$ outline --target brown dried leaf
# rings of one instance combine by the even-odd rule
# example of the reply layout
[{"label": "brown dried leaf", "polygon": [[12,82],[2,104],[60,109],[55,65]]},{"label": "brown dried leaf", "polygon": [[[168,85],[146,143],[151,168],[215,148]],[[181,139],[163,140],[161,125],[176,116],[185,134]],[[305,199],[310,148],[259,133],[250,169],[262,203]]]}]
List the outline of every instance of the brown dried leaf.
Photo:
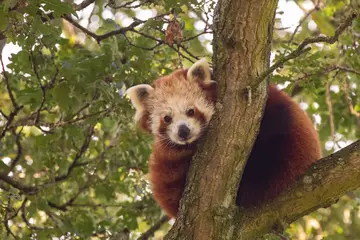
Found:
[{"label": "brown dried leaf", "polygon": [[165,42],[171,46],[175,43],[180,44],[183,39],[182,31],[180,22],[175,19],[169,23],[165,32]]}]

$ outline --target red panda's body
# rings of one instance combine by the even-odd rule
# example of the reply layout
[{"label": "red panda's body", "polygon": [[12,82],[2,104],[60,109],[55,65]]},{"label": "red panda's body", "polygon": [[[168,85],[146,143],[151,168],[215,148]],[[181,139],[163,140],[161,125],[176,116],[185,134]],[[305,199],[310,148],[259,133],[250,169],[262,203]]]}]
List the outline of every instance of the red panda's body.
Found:
[{"label": "red panda's body", "polygon": [[254,144],[253,149],[246,165],[238,191],[237,204],[241,205],[245,207],[258,204],[277,195],[291,183],[295,181],[297,177],[305,173],[309,166],[321,157],[321,151],[318,136],[311,121],[299,105],[283,92],[279,90],[274,86],[270,85],[268,94],[268,98],[265,109],[258,136]]},{"label": "red panda's body", "polygon": [[[185,185],[186,177],[192,157],[196,151],[196,142],[209,122],[214,111],[216,85],[210,79],[210,75],[204,62],[199,62],[188,70],[179,70],[154,82],[153,86],[145,85],[140,85],[129,91],[130,98],[137,109],[137,121],[141,123],[142,128],[154,134],[155,139],[149,163],[150,180],[154,198],[170,217],[176,217],[178,211],[179,203]],[[310,120],[302,109],[288,96],[284,92],[277,90],[275,86],[270,86],[266,105],[258,136],[244,171],[238,192],[237,204],[246,207],[257,205],[276,196],[298,177],[305,172],[307,168],[321,156],[318,136]],[[184,135],[188,134],[188,138],[182,138],[184,134],[183,125],[189,126]]]}]

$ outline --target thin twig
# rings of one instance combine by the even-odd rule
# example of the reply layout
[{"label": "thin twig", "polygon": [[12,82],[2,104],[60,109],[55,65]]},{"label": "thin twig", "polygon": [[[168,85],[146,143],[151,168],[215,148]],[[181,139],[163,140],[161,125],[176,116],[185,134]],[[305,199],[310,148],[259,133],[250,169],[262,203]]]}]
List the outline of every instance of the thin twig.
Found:
[{"label": "thin twig", "polygon": [[360,119],[360,112],[357,112],[354,107],[352,103],[352,100],[349,94],[349,87],[347,79],[345,77],[343,85],[343,90],[345,97],[346,102],[348,107],[349,112],[356,117]]},{"label": "thin twig", "polygon": [[129,38],[125,35],[127,34],[123,34],[123,35],[130,46],[131,46],[145,50],[150,51],[151,51],[160,46],[164,44],[164,42],[160,41],[152,47],[145,47],[137,45],[131,42]]},{"label": "thin twig", "polygon": [[185,46],[181,45],[179,45],[180,48],[190,56],[195,59],[198,60],[202,57],[196,56],[189,51]]},{"label": "thin twig", "polygon": [[212,31],[208,31],[204,30],[204,31],[200,33],[185,39],[181,40],[181,42],[187,42],[194,39],[199,37],[200,36],[204,34],[213,33]]},{"label": "thin twig", "polygon": [[0,114],[7,120],[8,120],[8,116],[0,109]]},{"label": "thin twig", "polygon": [[6,209],[4,219],[5,219],[4,222],[5,228],[7,232],[8,237],[10,234],[14,239],[18,239],[17,238],[11,230],[9,224],[10,217],[9,219],[8,214],[8,210],[11,209],[11,199],[9,196],[8,201],[8,203]]},{"label": "thin twig", "polygon": [[94,33],[83,27],[71,18],[71,16],[65,15],[61,17],[63,18],[85,33],[94,39],[99,43],[103,40],[116,35],[120,34],[124,34],[128,31],[133,30],[138,26],[146,22],[151,19],[155,20],[162,17],[166,16],[168,14],[161,14],[147,20],[143,20],[135,19],[135,21],[128,26],[126,27],[121,28],[117,30],[111,31],[102,35],[98,35]]},{"label": "thin twig", "polygon": [[74,7],[75,10],[78,11],[79,11],[85,8],[91,4],[95,2],[95,0],[84,0],[84,1]]},{"label": "thin twig", "polygon": [[331,137],[333,140],[334,144],[337,144],[336,136],[335,123],[333,109],[333,105],[331,99],[330,87],[333,80],[334,80],[335,76],[334,77],[332,80],[328,80],[326,83],[325,90],[326,100],[327,108],[328,106],[329,121],[331,136]]},{"label": "thin twig", "polygon": [[7,72],[6,72],[4,64],[2,58],[2,54],[0,54],[0,60],[2,68],[2,73],[4,77],[5,83],[7,90],[8,94],[15,109],[19,107],[18,106],[16,102],[10,86],[9,79],[7,75]]},{"label": "thin twig", "polygon": [[288,39],[288,44],[291,44],[294,39],[295,36],[298,30],[310,15],[314,12],[319,10],[320,8],[319,9],[320,0],[318,0],[317,3],[312,10],[309,11],[299,22],[299,23],[292,34],[289,40]]},{"label": "thin twig", "polygon": [[0,181],[2,181],[8,184],[24,193],[30,195],[35,194],[40,190],[36,187],[28,186],[16,181],[12,178],[3,173],[0,173]]},{"label": "thin twig", "polygon": [[256,88],[260,83],[274,71],[281,66],[286,62],[299,56],[311,50],[311,47],[306,46],[313,43],[327,42],[326,43],[332,44],[336,42],[343,31],[352,24],[352,21],[357,17],[356,13],[352,12],[345,20],[336,30],[334,35],[330,37],[329,36],[325,36],[311,37],[307,38],[292,52],[286,56],[282,58],[275,63],[268,69],[261,74],[260,75],[257,79],[255,79],[251,85],[252,88]]},{"label": "thin twig", "polygon": [[261,74],[260,75],[253,83],[252,86],[252,88],[256,88],[265,78],[278,68],[282,66],[283,66],[283,64],[290,60],[295,58],[311,50],[311,47],[308,47],[304,48],[301,43],[301,45],[299,47],[288,55],[282,58],[275,63],[267,70]]},{"label": "thin twig", "polygon": [[49,206],[64,212],[68,210],[68,207],[72,205],[75,200],[76,200],[79,195],[87,189],[89,188],[89,184],[85,184],[85,186],[81,187],[78,192],[65,203],[61,205],[58,205],[52,202],[48,201],[48,204]]},{"label": "thin twig", "polygon": [[[60,120],[59,121],[54,123],[45,122],[39,121],[39,125],[44,127],[48,127],[51,129],[68,125],[74,124],[90,118],[99,115],[99,118],[101,118],[109,115],[113,110],[113,108],[111,107],[94,113],[88,114],[83,115],[83,116],[64,121]],[[32,117],[30,114],[30,116],[24,119],[22,119],[18,121],[11,126],[11,128],[15,128],[21,126],[34,126],[34,124],[32,120],[31,121]]]},{"label": "thin twig", "polygon": [[44,228],[40,227],[34,226],[29,222],[26,216],[26,205],[27,199],[26,197],[21,207],[21,216],[26,225],[32,230],[44,230]]},{"label": "thin twig", "polygon": [[[146,22],[149,20],[143,20],[135,19],[135,21],[128,26],[106,33],[102,35],[98,35],[94,33],[83,27],[75,21],[68,15],[64,15],[62,18],[66,19],[68,21],[86,34],[94,39],[99,43],[103,40],[116,35],[122,34],[126,39],[129,45],[146,50],[152,50],[166,43],[163,40],[139,31],[134,28]],[[138,46],[130,42],[126,35],[128,31],[134,32],[147,38],[153,40],[157,42],[153,47],[146,47]],[[168,46],[172,49],[178,53],[182,57],[190,61],[190,62],[194,62],[194,60],[185,55],[178,49],[172,46]],[[180,44],[179,47],[191,57],[197,60],[200,58],[192,54],[187,48]],[[184,40],[189,41],[203,34],[210,33],[207,31],[203,32]],[[165,16],[169,14],[162,14],[149,19],[155,20]]]},{"label": "thin twig", "polygon": [[6,217],[4,221],[8,221],[16,217],[20,211],[22,207],[22,205],[26,203],[25,200],[26,202],[26,197],[24,201],[23,199],[23,202],[21,206],[16,210],[14,214],[11,215],[13,216],[8,216],[7,219]]},{"label": "thin twig", "polygon": [[12,122],[17,114],[23,107],[24,106],[20,106],[20,107],[15,108],[10,114],[7,119],[7,121],[0,135],[0,141],[3,138],[10,127],[10,126],[12,123]]},{"label": "thin twig", "polygon": [[13,134],[16,135],[15,140],[15,141],[17,148],[17,153],[15,157],[12,161],[7,172],[8,173],[13,170],[19,161],[22,154],[23,149],[20,141],[21,135],[23,128],[21,128],[19,132],[16,134],[15,130],[13,130]]},{"label": "thin twig", "polygon": [[82,107],[69,117],[66,121],[70,120],[78,116],[79,114],[90,106],[91,106],[92,103],[100,97],[100,95],[96,89],[95,92],[91,100],[83,105]]},{"label": "thin twig", "polygon": [[49,211],[45,211],[45,212],[47,215],[53,222],[55,224],[57,228],[61,229],[62,227],[61,221],[58,219],[59,217],[50,211],[48,210]]},{"label": "thin twig", "polygon": [[47,182],[41,185],[43,186],[54,185],[52,184],[60,182],[68,178],[76,166],[76,165],[78,161],[83,155],[88,148],[91,140],[91,138],[94,132],[94,126],[90,126],[88,129],[88,133],[80,149],[80,150],[75,156],[73,160],[66,173],[62,175],[58,176],[55,177],[53,181]]},{"label": "thin twig", "polygon": [[126,8],[127,9],[134,9],[140,7],[149,2],[151,1],[149,0],[145,0],[142,4],[141,2],[135,5],[130,5],[139,1],[137,0],[133,0],[117,6],[108,4],[105,6],[108,6],[114,9]]},{"label": "thin twig", "polygon": [[349,68],[344,66],[336,66],[336,68],[346,72],[349,72],[355,74],[360,75],[360,71],[358,71],[354,69]]},{"label": "thin twig", "polygon": [[170,218],[168,216],[164,216],[156,223],[140,236],[137,240],[148,240],[156,231],[160,229],[163,224],[169,221]]},{"label": "thin twig", "polygon": [[18,104],[16,102],[10,86],[9,79],[6,72],[4,64],[2,59],[2,55],[0,53],[0,60],[2,68],[2,73],[4,77],[4,79],[8,94],[11,100],[12,104],[14,108],[9,115],[10,116],[6,116],[2,111],[2,115],[7,119],[7,121],[0,135],[0,140],[4,137],[7,131],[18,112],[22,109],[23,106],[18,106]]},{"label": "thin twig", "polygon": [[340,71],[347,72],[355,74],[360,75],[360,71],[347,67],[343,66],[334,65],[324,68],[322,68],[318,71],[312,72],[314,73],[309,73],[305,72],[303,73],[304,75],[295,79],[289,79],[289,81],[296,83],[297,83],[306,79],[313,76],[319,76],[323,74],[327,74],[328,73],[336,70]]},{"label": "thin twig", "polygon": [[46,91],[44,87],[41,82],[41,78],[38,72],[35,60],[33,53],[33,51],[30,51],[31,60],[32,64],[32,68],[35,75],[38,81],[38,83],[42,93],[42,100],[39,107],[38,108],[36,112],[36,116],[34,120],[34,125],[37,125],[38,122],[40,117],[40,113],[45,103],[46,99]]}]

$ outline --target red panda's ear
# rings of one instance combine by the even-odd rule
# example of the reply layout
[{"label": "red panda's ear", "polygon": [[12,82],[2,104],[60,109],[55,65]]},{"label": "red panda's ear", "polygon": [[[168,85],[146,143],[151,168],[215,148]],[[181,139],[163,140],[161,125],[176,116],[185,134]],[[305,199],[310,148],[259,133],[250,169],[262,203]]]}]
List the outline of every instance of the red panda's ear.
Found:
[{"label": "red panda's ear", "polygon": [[206,96],[209,101],[211,102],[215,102],[216,100],[216,89],[217,85],[216,81],[212,80],[211,79],[211,72],[212,72],[206,59],[204,58],[203,58],[198,61],[194,63],[188,71],[187,74],[187,79],[191,81],[196,81],[198,82],[200,87],[206,92]]},{"label": "red panda's ear", "polygon": [[193,64],[190,68],[187,73],[187,79],[191,81],[195,81],[204,82],[211,81],[211,70],[207,61],[204,57]]},{"label": "red panda's ear", "polygon": [[142,117],[147,112],[146,107],[149,96],[153,90],[153,89],[150,85],[144,84],[140,84],[130,88],[126,91],[126,95],[130,98],[132,105],[135,107],[136,111],[135,117],[135,121],[139,121]]},{"label": "red panda's ear", "polygon": [[216,101],[217,95],[217,82],[212,80],[204,82],[200,83],[199,82],[199,86],[205,91],[206,95],[206,97],[209,101],[214,103]]}]

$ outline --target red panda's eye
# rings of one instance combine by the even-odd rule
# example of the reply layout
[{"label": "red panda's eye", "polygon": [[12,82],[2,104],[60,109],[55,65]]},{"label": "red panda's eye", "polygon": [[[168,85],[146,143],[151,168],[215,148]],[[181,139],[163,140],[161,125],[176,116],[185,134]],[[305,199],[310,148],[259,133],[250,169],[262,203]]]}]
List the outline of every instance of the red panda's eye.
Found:
[{"label": "red panda's eye", "polygon": [[164,120],[166,123],[170,123],[172,119],[170,116],[166,116],[165,115]]},{"label": "red panda's eye", "polygon": [[189,116],[193,116],[195,114],[194,109],[189,109],[187,112],[188,117]]}]

